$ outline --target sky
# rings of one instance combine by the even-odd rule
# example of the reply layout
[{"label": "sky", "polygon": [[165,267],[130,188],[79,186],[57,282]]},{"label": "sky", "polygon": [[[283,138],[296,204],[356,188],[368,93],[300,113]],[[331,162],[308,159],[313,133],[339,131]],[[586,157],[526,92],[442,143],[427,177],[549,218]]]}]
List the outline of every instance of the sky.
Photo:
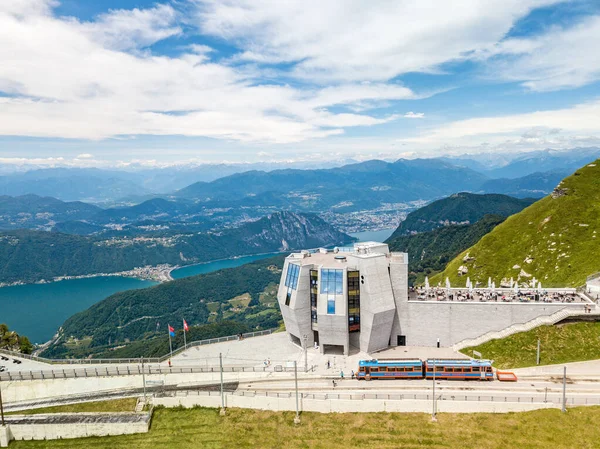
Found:
[{"label": "sky", "polygon": [[600,0],[510,0],[326,0],[183,0],[161,1],[121,0],[13,0],[0,3],[0,164],[55,166],[153,166],[213,162],[314,161],[341,159],[391,159],[446,155],[515,153],[551,148],[559,151],[600,145]]}]

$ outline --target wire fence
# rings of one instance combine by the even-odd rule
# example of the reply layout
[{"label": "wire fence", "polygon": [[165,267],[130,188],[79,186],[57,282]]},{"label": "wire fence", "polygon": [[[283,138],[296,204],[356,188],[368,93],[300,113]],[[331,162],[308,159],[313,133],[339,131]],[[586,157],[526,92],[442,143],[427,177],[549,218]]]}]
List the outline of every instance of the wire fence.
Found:
[{"label": "wire fence", "polygon": [[[481,402],[512,403],[547,403],[555,405],[562,405],[562,393],[550,392],[530,395],[473,394],[443,394],[436,395],[436,401]],[[433,395],[425,393],[334,393],[313,393],[299,392],[299,399],[324,400],[354,400],[358,401],[369,400],[398,401],[414,400],[433,401]],[[228,395],[256,398],[277,398],[284,399],[295,398],[295,392],[277,392],[267,391],[263,392],[253,391],[236,391],[224,393]],[[183,397],[206,396],[219,396],[221,392],[215,391],[184,390],[184,391],[158,392],[155,397]],[[566,397],[566,405],[574,406],[581,405],[600,405],[600,395],[590,396],[574,396]]]}]

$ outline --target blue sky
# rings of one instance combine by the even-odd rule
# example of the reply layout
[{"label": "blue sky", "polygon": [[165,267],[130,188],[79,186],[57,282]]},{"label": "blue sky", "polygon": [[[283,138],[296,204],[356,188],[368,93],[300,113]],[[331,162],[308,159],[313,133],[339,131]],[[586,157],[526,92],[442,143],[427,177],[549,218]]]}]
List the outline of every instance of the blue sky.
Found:
[{"label": "blue sky", "polygon": [[426,157],[444,154],[524,152],[548,148],[563,150],[600,145],[600,31],[600,2],[593,0],[472,0],[372,1],[180,0],[154,2],[126,0],[17,0],[0,5],[0,150],[0,163],[13,164],[92,166],[163,165],[208,162],[235,162]]}]

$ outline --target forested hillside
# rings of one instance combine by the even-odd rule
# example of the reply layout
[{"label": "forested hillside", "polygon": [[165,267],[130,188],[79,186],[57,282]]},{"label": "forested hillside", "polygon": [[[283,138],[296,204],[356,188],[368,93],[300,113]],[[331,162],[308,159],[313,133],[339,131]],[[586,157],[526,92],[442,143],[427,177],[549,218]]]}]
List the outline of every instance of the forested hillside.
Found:
[{"label": "forested hillside", "polygon": [[[236,267],[168,282],[154,287],[117,293],[68,319],[62,327],[60,340],[46,351],[43,356],[60,357],[71,355],[83,356],[105,353],[109,347],[126,345],[133,340],[145,340],[166,335],[167,323],[180,329],[183,318],[192,326],[228,320],[243,324],[244,328],[236,332],[277,327],[281,318],[276,298],[276,286],[279,282],[284,259],[283,255]],[[204,335],[207,339],[213,335]]]},{"label": "forested hillside", "polygon": [[487,194],[481,195],[461,192],[431,203],[424,207],[410,213],[407,217],[392,234],[391,239],[403,235],[408,235],[412,233],[425,232],[441,227],[456,224],[473,224],[489,213],[506,217],[520,211],[534,202],[534,199],[520,199],[498,194]]},{"label": "forested hillside", "polygon": [[12,231],[0,234],[0,282],[33,282],[41,280],[51,280],[56,277],[118,272],[144,266],[162,264],[183,265],[236,256],[342,244],[352,241],[351,237],[338,231],[316,215],[283,212],[273,214],[242,226],[213,233],[178,234],[165,237],[153,237],[101,239],[92,237],[25,230]]},{"label": "forested hillside", "polygon": [[472,225],[452,225],[436,229],[432,231],[392,238],[387,240],[390,250],[395,251],[407,252],[409,256],[409,284],[423,282],[425,276],[434,274],[443,270],[454,257],[477,242],[496,226],[504,221],[505,217],[497,215],[487,215]]}]

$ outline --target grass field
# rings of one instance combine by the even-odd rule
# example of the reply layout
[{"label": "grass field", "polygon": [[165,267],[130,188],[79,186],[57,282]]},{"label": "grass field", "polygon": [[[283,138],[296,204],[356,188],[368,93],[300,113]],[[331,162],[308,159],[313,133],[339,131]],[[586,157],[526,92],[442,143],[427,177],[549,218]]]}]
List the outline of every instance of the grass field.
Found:
[{"label": "grass field", "polygon": [[[429,278],[432,285],[443,282],[448,276],[453,285],[465,285],[467,274],[474,283],[486,284],[490,276],[498,285],[503,278],[507,282],[512,276],[521,285],[535,277],[541,281],[543,287],[576,287],[584,284],[588,275],[598,272],[600,248],[600,176],[600,161],[582,168],[561,182],[559,197],[547,196],[517,214],[513,215],[482,238],[478,243],[459,255],[448,264],[444,272]],[[464,277],[459,275],[459,267],[469,269]]]},{"label": "grass field", "polygon": [[540,338],[541,346],[540,364],[544,365],[600,359],[600,323],[574,323],[557,326],[542,326],[526,332],[518,333],[502,339],[493,340],[478,346],[466,348],[460,351],[470,356],[473,350],[479,351],[484,359],[494,359],[494,365],[498,368],[514,368],[536,366],[537,342]]},{"label": "grass field", "polygon": [[125,398],[123,399],[119,399],[107,401],[102,401],[81,403],[33,409],[29,410],[7,413],[7,415],[15,414],[22,415],[26,415],[50,413],[73,413],[96,412],[130,412],[134,411],[137,399],[135,398]]},{"label": "grass field", "polygon": [[321,448],[325,449],[344,448],[426,448],[529,449],[545,448],[560,449],[567,448],[588,449],[600,447],[600,427],[596,424],[600,418],[600,407],[572,408],[565,414],[553,409],[507,414],[439,414],[437,423],[432,423],[428,414],[372,413],[325,414],[305,413],[299,426],[293,424],[293,412],[282,413],[236,409],[229,409],[226,417],[220,417],[217,409],[157,409],[150,432],[146,434],[73,440],[11,442],[12,449],[39,448],[124,448],[128,449],[151,448]]}]

